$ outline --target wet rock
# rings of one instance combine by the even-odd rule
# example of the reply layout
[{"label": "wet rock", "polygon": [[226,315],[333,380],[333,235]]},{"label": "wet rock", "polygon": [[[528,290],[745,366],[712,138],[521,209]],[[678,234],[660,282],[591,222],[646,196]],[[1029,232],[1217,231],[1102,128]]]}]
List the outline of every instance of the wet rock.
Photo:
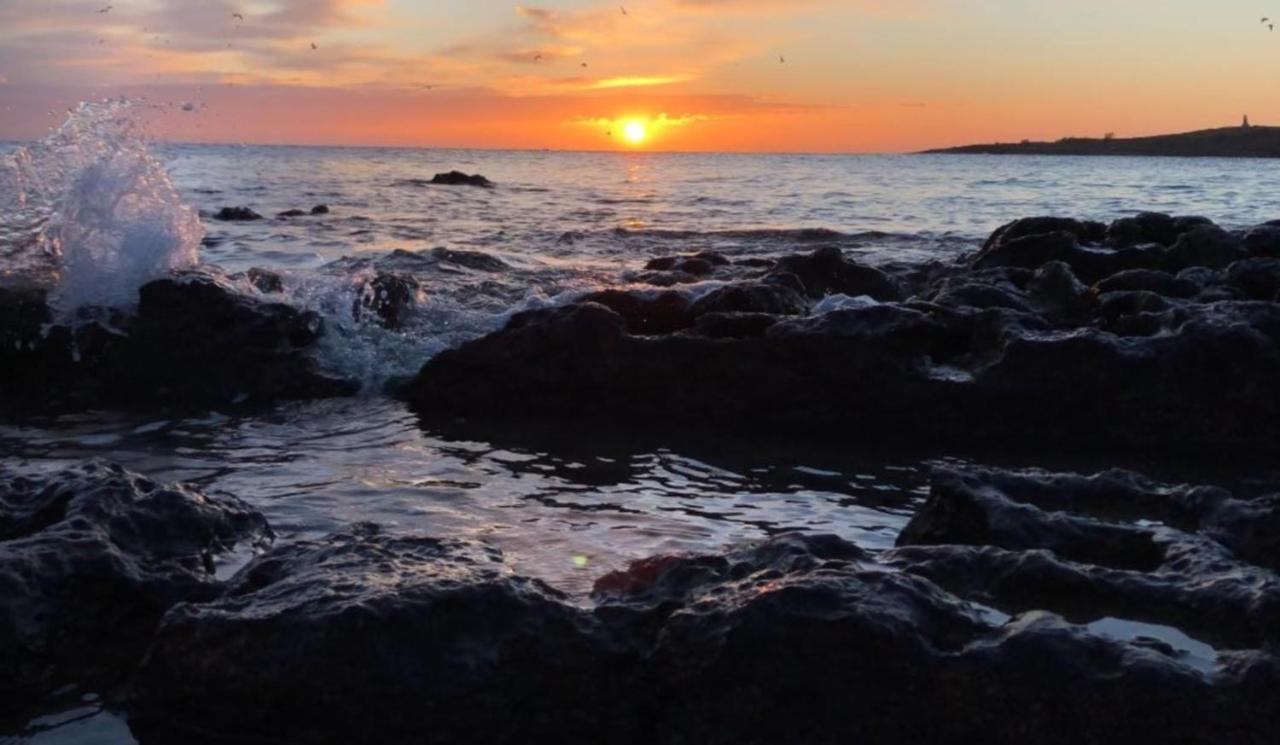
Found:
[{"label": "wet rock", "polygon": [[1232,649],[1263,648],[1280,639],[1280,575],[1280,546],[1273,531],[1280,517],[1280,500],[1273,496],[1241,500],[1218,488],[1159,485],[1125,471],[1092,476],[976,470],[936,472],[930,500],[902,533],[889,561],[937,582],[960,595],[1016,612],[1034,608],[1054,610],[1083,623],[1110,616],[1177,627],[1194,636]]},{"label": "wet rock", "polygon": [[411,275],[393,272],[377,272],[375,276],[362,284],[352,308],[353,317],[358,321],[365,319],[370,312],[379,325],[394,330],[402,328],[417,307],[422,293],[421,284]]},{"label": "wet rock", "polygon": [[1130,217],[1117,219],[1107,228],[1106,243],[1117,248],[1124,248],[1138,245],[1155,243],[1164,246],[1172,246],[1182,234],[1198,226],[1213,224],[1207,218],[1191,216],[1175,217],[1166,214],[1146,212]]},{"label": "wet rock", "polygon": [[470,175],[456,170],[445,173],[436,174],[432,179],[430,183],[436,185],[461,186],[468,186],[484,188],[491,188],[495,185],[488,179],[480,174]]},{"label": "wet rock", "polygon": [[321,204],[312,207],[308,214],[313,216],[317,216],[330,214],[330,209],[327,205]]},{"label": "wet rock", "polygon": [[299,209],[291,209],[276,214],[277,219],[285,219],[306,216],[310,213]]},{"label": "wet rock", "polygon": [[658,335],[669,334],[689,327],[692,323],[689,300],[678,292],[644,293],[615,290],[605,290],[585,296],[580,302],[598,304],[610,309],[622,317],[629,332],[638,335]]},{"label": "wet rock", "polygon": [[1095,298],[1086,287],[1077,279],[1068,265],[1061,262],[1050,262],[1037,269],[1029,281],[1027,287],[1028,298],[1037,305],[1050,317],[1058,321],[1081,321],[1087,319],[1095,307]]},{"label": "wet rock", "polygon": [[95,461],[42,475],[25,475],[0,467],[0,665],[7,673],[0,677],[0,692],[7,705],[27,703],[67,682],[113,686],[127,678],[141,657],[164,610],[182,600],[211,600],[221,589],[213,574],[213,557],[239,543],[264,543],[271,534],[262,516],[232,496],[204,494],[183,486],[160,484],[113,465]]},{"label": "wet rock", "polygon": [[482,252],[451,249],[438,247],[430,250],[430,255],[437,260],[479,271],[490,272],[500,272],[510,270],[510,265],[498,258]]},{"label": "wet rock", "polygon": [[1275,302],[1280,299],[1280,259],[1268,258],[1255,258],[1236,262],[1227,268],[1224,275],[1225,284],[1238,290],[1245,299]]},{"label": "wet rock", "polygon": [[1107,227],[1101,223],[1056,217],[1033,217],[1016,220],[997,229],[989,238],[984,245],[981,253],[988,253],[1001,249],[1010,242],[1029,237],[1066,233],[1075,238],[1077,242],[1092,243],[1101,242],[1105,237]]},{"label": "wet rock", "polygon": [[1146,269],[1135,269],[1121,272],[1104,279],[1093,285],[1099,294],[1123,291],[1145,291],[1172,298],[1191,298],[1199,293],[1203,285],[1181,276],[1176,277],[1166,272]]},{"label": "wet rock", "polygon": [[714,252],[699,252],[701,253],[657,258],[647,262],[645,269],[651,271],[676,272],[699,277],[704,277],[713,273],[716,268],[730,265],[729,260],[722,255]]},{"label": "wet rock", "polygon": [[514,575],[496,550],[474,542],[383,533],[370,525],[321,540],[296,542],[265,554],[239,573],[222,596],[212,603],[178,605],[166,614],[139,678],[139,691],[131,722],[144,741],[275,739],[301,743],[417,741],[422,742],[545,742],[600,741],[611,705],[625,710],[626,696],[615,689],[614,654],[591,615],[542,583]]},{"label": "wet rock", "polygon": [[[646,560],[597,582],[598,613],[613,625],[629,625],[653,639],[648,684],[662,697],[654,710],[657,742],[816,742],[937,743],[1118,742],[1141,738],[1153,741],[1252,742],[1264,737],[1277,706],[1266,690],[1278,680],[1275,658],[1260,652],[1239,654],[1213,679],[1148,645],[1104,638],[1045,612],[1027,612],[997,628],[932,583],[884,568],[849,544],[827,537],[784,536],[721,556],[663,557]],[[1218,695],[1230,697],[1231,713],[1214,713]],[[1156,721],[1144,715],[1153,706],[1164,714]]]},{"label": "wet rock", "polygon": [[319,373],[305,351],[323,331],[321,319],[313,313],[238,292],[232,286],[211,275],[189,274],[150,283],[141,288],[136,314],[85,311],[76,326],[54,325],[46,334],[44,325],[53,319],[47,307],[41,308],[42,293],[23,295],[23,302],[5,302],[6,294],[0,292],[0,315],[10,313],[23,322],[1,333],[12,336],[14,344],[0,346],[0,359],[6,362],[0,378],[19,394],[0,399],[0,408],[15,411],[165,403],[185,407],[350,395],[358,386]]},{"label": "wet rock", "polygon": [[707,313],[697,318],[695,328],[697,334],[710,339],[731,339],[756,338],[764,336],[766,332],[785,317],[761,313]]},{"label": "wet rock", "polygon": [[1249,254],[1257,257],[1280,258],[1280,225],[1265,224],[1251,229],[1243,236],[1243,245]]},{"label": "wet rock", "polygon": [[223,207],[211,217],[219,221],[255,221],[264,219],[261,215],[249,208],[241,206],[242,207]]},{"label": "wet rock", "polygon": [[842,251],[835,247],[826,247],[807,255],[790,256],[779,259],[772,274],[790,274],[799,278],[808,297],[819,298],[832,294],[844,294],[852,297],[865,296],[884,302],[903,299],[903,290],[888,274],[875,268],[862,265],[845,258]]},{"label": "wet rock", "polygon": [[260,292],[264,294],[278,294],[284,292],[284,285],[283,278],[276,272],[259,268],[251,268],[242,275],[232,275],[229,279],[236,280],[245,279],[250,283]]},{"label": "wet rock", "polygon": [[1213,269],[1221,269],[1237,261],[1248,258],[1248,254],[1240,238],[1212,224],[1201,224],[1182,234],[1178,239],[1167,251],[1163,260],[1163,269],[1175,272],[1191,267],[1207,267]]},{"label": "wet rock", "polygon": [[1034,269],[1051,262],[1064,262],[1080,280],[1091,283],[1125,270],[1155,266],[1161,259],[1164,249],[1156,244],[1119,249],[1082,246],[1075,234],[1065,231],[1050,233],[1038,233],[1005,240],[993,240],[972,259],[971,267],[975,269],[988,269],[998,267]]},{"label": "wet rock", "polygon": [[762,313],[778,315],[805,315],[809,309],[809,303],[801,293],[784,282],[766,281],[751,281],[734,283],[712,291],[695,302],[689,312],[695,318],[708,313]]},{"label": "wet rock", "polygon": [[109,396],[133,400],[169,400],[175,402],[300,399],[350,395],[355,385],[320,374],[305,351],[323,332],[322,318],[311,312],[243,295],[204,275],[154,281],[141,289],[137,317],[111,374]]}]

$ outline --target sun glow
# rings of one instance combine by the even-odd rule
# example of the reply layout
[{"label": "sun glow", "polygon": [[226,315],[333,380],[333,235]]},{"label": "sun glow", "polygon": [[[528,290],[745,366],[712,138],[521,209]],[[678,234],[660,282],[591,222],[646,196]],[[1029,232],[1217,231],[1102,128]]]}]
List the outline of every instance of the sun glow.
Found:
[{"label": "sun glow", "polygon": [[647,126],[644,122],[637,120],[627,121],[622,131],[627,142],[633,145],[639,145],[645,142],[648,136]]}]

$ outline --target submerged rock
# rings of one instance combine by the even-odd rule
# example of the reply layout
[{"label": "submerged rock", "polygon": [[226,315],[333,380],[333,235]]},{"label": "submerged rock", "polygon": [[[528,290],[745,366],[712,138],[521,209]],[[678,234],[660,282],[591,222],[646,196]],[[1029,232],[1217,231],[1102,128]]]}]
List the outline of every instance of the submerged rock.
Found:
[{"label": "submerged rock", "polygon": [[262,215],[259,214],[247,207],[239,206],[241,207],[223,207],[211,217],[220,221],[256,221],[264,219]]},{"label": "submerged rock", "polygon": [[271,534],[262,516],[232,496],[203,494],[183,486],[159,484],[115,466],[96,461],[49,474],[25,476],[0,466],[0,668],[0,692],[7,706],[25,704],[67,682],[113,685],[126,679],[141,658],[163,611],[181,600],[212,600],[221,589],[213,574],[213,557],[237,544],[265,542]]},{"label": "submerged rock", "polygon": [[488,179],[480,174],[470,175],[456,170],[445,173],[436,174],[432,179],[430,183],[436,185],[444,185],[455,186],[459,185],[486,188],[491,188],[495,185]]}]

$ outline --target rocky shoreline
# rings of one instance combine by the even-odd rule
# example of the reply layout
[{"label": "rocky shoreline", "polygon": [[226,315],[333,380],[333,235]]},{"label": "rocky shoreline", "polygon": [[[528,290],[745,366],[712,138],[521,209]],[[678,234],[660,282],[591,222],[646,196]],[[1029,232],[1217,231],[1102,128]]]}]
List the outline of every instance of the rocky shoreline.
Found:
[{"label": "rocky shoreline", "polygon": [[[323,539],[276,544],[263,518],[235,499],[157,483],[107,464],[91,463],[39,477],[0,473],[3,536],[0,541],[0,655],[19,676],[6,683],[6,702],[17,706],[70,681],[99,687],[144,743],[467,741],[524,742],[568,738],[617,743],[846,742],[1271,742],[1278,705],[1280,604],[1280,500],[1238,498],[1217,488],[1160,485],[1122,471],[1087,477],[1030,471],[940,471],[928,503],[891,550],[877,555],[833,536],[790,534],[729,548],[723,554],[656,556],[599,579],[590,599],[575,599],[510,570],[499,551],[477,541],[398,533],[363,524]],[[1108,616],[1173,626],[1214,647],[1208,660],[1154,637],[1115,638],[1090,626]],[[260,555],[228,580],[213,575],[212,555],[245,543],[263,547]]]},{"label": "rocky shoreline", "polygon": [[[880,743],[1274,743],[1280,698],[1280,495],[1157,482],[1126,470],[1084,475],[1025,469],[936,468],[929,498],[889,550],[875,551],[833,536],[784,534],[702,555],[653,556],[599,579],[589,597],[572,596],[516,572],[497,549],[481,541],[357,524],[323,538],[277,541],[265,518],[238,497],[153,481],[106,462],[92,461],[38,474],[0,464],[0,664],[15,674],[0,680],[0,720],[9,720],[69,685],[100,693],[143,743],[335,742]],[[1280,441],[1280,224],[1228,232],[1203,219],[1146,214],[1110,223],[1035,217],[1001,227],[976,254],[955,262],[868,267],[829,247],[773,260],[735,260],[710,252],[657,258],[619,287],[513,317],[504,328],[432,358],[417,375],[392,387],[425,422],[583,422],[826,438],[834,442],[1001,451],[1141,453],[1154,460],[1266,457]],[[157,405],[213,408],[355,394],[357,384],[324,374],[308,353],[327,330],[318,315],[285,303],[279,276],[253,271],[240,278],[193,272],[145,284],[135,313],[92,311],[61,321],[41,288],[0,289],[0,414]],[[364,282],[350,313],[394,333],[420,301],[413,268],[443,261],[487,274],[508,270],[492,256],[440,250],[350,261]],[[229,551],[255,555],[229,578],[216,570]]]}]

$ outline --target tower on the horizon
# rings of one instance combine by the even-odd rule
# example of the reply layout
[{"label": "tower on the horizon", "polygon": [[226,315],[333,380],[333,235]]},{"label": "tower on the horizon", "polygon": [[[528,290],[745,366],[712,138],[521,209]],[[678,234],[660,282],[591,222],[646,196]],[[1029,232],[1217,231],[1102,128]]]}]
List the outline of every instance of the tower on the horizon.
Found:
[{"label": "tower on the horizon", "polygon": [[1247,129],[1251,127],[1247,114],[1245,114],[1243,120],[1242,128]]}]

